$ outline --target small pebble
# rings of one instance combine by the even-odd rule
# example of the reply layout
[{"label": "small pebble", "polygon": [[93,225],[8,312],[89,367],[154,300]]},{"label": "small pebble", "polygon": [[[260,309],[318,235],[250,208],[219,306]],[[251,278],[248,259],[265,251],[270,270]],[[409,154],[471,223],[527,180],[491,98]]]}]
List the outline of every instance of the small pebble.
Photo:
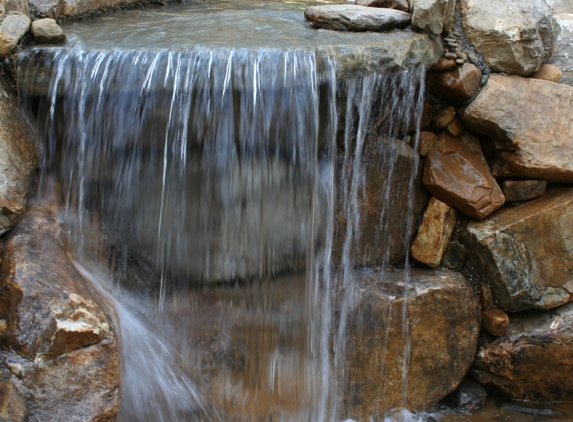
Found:
[{"label": "small pebble", "polygon": [[459,37],[459,33],[457,32],[452,32],[451,31],[450,36],[457,38]]},{"label": "small pebble", "polygon": [[460,47],[460,44],[459,44],[455,42],[448,42],[448,45],[451,47]]},{"label": "small pebble", "polygon": [[431,106],[433,106],[434,110],[438,111],[442,108],[442,104],[440,103],[435,103]]},{"label": "small pebble", "polygon": [[465,61],[469,60],[468,59],[468,55],[463,52],[458,52],[460,53],[457,53],[459,59],[461,59]]},{"label": "small pebble", "polygon": [[484,86],[487,82],[489,78],[489,75],[488,74],[484,74],[481,79],[480,84],[480,86]]},{"label": "small pebble", "polygon": [[460,65],[464,64],[465,61],[462,59],[456,59],[456,63]]},{"label": "small pebble", "polygon": [[452,42],[456,42],[457,40],[457,39],[449,37],[448,38],[444,38],[444,42],[445,41],[449,43]]},{"label": "small pebble", "polygon": [[477,63],[478,62],[478,58],[477,57],[474,53],[469,53],[468,56],[470,60],[474,63]]},{"label": "small pebble", "polygon": [[451,53],[447,52],[449,53],[444,53],[444,57],[451,59],[455,59],[457,58],[457,54]]}]

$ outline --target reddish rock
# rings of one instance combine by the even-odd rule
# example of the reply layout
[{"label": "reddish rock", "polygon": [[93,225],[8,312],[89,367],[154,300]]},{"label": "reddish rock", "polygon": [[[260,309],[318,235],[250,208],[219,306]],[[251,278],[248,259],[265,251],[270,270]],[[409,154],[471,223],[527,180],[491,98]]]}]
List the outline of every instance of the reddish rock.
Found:
[{"label": "reddish rock", "polygon": [[64,251],[60,229],[54,217],[44,210],[34,207],[26,213],[11,234],[1,253],[0,280],[0,318],[5,322],[0,347],[3,362],[15,376],[11,378],[15,388],[25,401],[30,413],[35,421],[70,420],[72,415],[84,421],[113,421],[119,413],[119,397],[120,377],[118,340],[106,312],[106,303],[94,295],[86,282],[74,268]]},{"label": "reddish rock", "polygon": [[454,391],[463,379],[475,355],[481,320],[479,302],[471,285],[461,274],[452,271],[412,270],[407,291],[407,305],[406,314],[411,342],[405,402],[402,401],[405,340],[403,331],[404,271],[389,271],[378,273],[370,271],[354,273],[358,288],[348,323],[348,337],[345,343],[345,363],[344,374],[347,378],[340,390],[344,392],[343,405],[343,419],[349,418],[362,421],[383,419],[386,410],[403,406],[412,411],[428,411],[448,394]]},{"label": "reddish rock", "polygon": [[549,64],[541,65],[541,68],[531,76],[531,78],[545,80],[558,83],[561,80],[563,72],[557,67],[553,65]]},{"label": "reddish rock", "polygon": [[442,57],[438,60],[437,64],[433,66],[430,70],[432,72],[439,72],[450,71],[456,69],[457,65],[455,59],[445,58],[447,57]]},{"label": "reddish rock", "polygon": [[518,202],[530,200],[542,196],[545,192],[547,184],[547,181],[539,180],[531,180],[513,181],[507,180],[503,182],[501,187],[507,202]]},{"label": "reddish rock", "polygon": [[418,261],[433,268],[438,268],[445,253],[454,230],[456,222],[456,211],[451,207],[435,198],[431,198],[425,211],[415,239],[411,247],[412,257]]},{"label": "reddish rock", "polygon": [[434,129],[437,130],[441,129],[447,126],[451,122],[452,122],[456,115],[456,111],[455,111],[454,107],[449,106],[441,109],[434,115],[433,121]]},{"label": "reddish rock", "polygon": [[573,87],[542,80],[512,76],[492,75],[478,96],[466,109],[463,115],[464,123],[470,130],[486,135],[493,140],[490,164],[494,175],[505,178],[514,177],[573,183],[573,148],[571,148],[571,134],[573,130]]},{"label": "reddish rock", "polygon": [[573,214],[573,189],[569,188],[548,190],[542,197],[511,207],[503,208],[483,221],[473,221],[462,227],[460,237],[466,245],[474,268],[481,274],[482,278],[491,288],[496,304],[505,311],[514,312],[530,309],[550,309],[564,304],[573,299]]},{"label": "reddish rock", "polygon": [[419,146],[418,151],[421,156],[426,156],[436,142],[438,138],[433,132],[427,131],[422,131],[419,136]]},{"label": "reddish rock", "polygon": [[427,81],[430,92],[434,95],[442,99],[449,101],[466,101],[473,97],[477,92],[480,86],[482,74],[478,67],[470,63],[465,63],[452,71],[440,72],[432,72],[428,74]]},{"label": "reddish rock", "polygon": [[485,330],[490,334],[496,337],[504,336],[507,330],[510,321],[508,315],[502,310],[497,308],[493,308],[486,311],[482,313],[482,324]]},{"label": "reddish rock", "polygon": [[522,400],[545,402],[573,400],[573,338],[573,302],[551,311],[528,311],[513,315],[506,334],[492,342],[486,342],[480,346],[471,372],[472,376],[483,385],[507,397]]},{"label": "reddish rock", "polygon": [[498,209],[504,204],[504,197],[500,188],[490,171],[484,157],[478,140],[468,132],[463,132],[459,137],[453,137],[448,132],[443,132],[434,146],[428,154],[424,171],[423,182],[430,193],[440,200],[473,218],[482,219]]},{"label": "reddish rock", "polygon": [[407,0],[356,0],[355,4],[363,6],[372,7],[376,7],[393,9],[402,11],[409,12],[410,8],[409,4]]},{"label": "reddish rock", "polygon": [[455,117],[446,127],[446,129],[451,135],[456,136],[460,135],[463,131],[464,128],[461,120],[459,117]]}]

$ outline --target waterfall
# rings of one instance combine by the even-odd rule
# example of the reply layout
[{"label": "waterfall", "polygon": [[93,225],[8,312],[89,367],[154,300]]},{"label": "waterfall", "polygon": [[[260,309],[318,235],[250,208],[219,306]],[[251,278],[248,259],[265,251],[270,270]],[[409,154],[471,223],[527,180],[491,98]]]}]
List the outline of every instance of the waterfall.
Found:
[{"label": "waterfall", "polygon": [[[204,420],[205,414],[214,420],[338,421],[345,417],[342,397],[348,386],[345,379],[347,322],[357,293],[353,272],[356,266],[385,267],[400,260],[408,268],[408,238],[415,222],[412,213],[402,216],[399,230],[392,219],[394,201],[407,197],[411,209],[418,166],[417,133],[423,98],[424,68],[368,74],[350,79],[337,79],[335,58],[319,57],[310,50],[203,48],[188,50],[32,50],[21,56],[17,74],[23,102],[36,113],[44,144],[40,196],[54,205],[67,234],[70,250],[84,274],[116,303],[124,355],[121,420]],[[372,244],[358,254],[365,229],[361,208],[366,201],[370,167],[364,163],[372,156],[378,157],[376,171],[381,174],[379,197],[384,205],[371,231]],[[414,157],[405,188],[395,181],[398,158],[405,150]],[[50,81],[48,92],[33,96],[25,89],[42,80]],[[397,230],[404,233],[401,246],[387,247]]]}]

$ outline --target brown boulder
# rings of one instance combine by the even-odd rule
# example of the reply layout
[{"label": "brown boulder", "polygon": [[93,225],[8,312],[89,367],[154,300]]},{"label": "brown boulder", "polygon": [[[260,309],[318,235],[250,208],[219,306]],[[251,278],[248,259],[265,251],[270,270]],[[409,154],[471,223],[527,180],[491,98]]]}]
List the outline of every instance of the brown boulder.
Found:
[{"label": "brown boulder", "polygon": [[[472,286],[461,274],[448,271],[430,271],[412,270],[407,292],[407,318],[411,341],[405,401],[405,408],[414,411],[429,410],[448,394],[455,390],[464,377],[474,357],[481,322],[479,303]],[[344,394],[344,410],[342,419],[349,418],[356,420],[381,420],[386,410],[403,406],[402,398],[403,380],[402,372],[405,359],[405,346],[403,326],[404,275],[402,271],[376,273],[367,271],[354,273],[359,286],[358,295],[350,315],[346,345],[346,381],[341,387]]]},{"label": "brown boulder", "polygon": [[[364,181],[358,195],[360,199],[359,214],[359,235],[350,252],[350,263],[355,266],[370,266],[396,262],[404,257],[415,230],[415,224],[408,225],[408,219],[404,217],[410,212],[415,223],[427,203],[427,194],[421,183],[421,162],[411,191],[410,182],[412,168],[417,159],[413,150],[409,145],[399,140],[372,137],[368,140],[363,156]],[[344,208],[343,200],[339,200],[336,208],[333,259],[334,265],[340,265],[346,234],[348,212]],[[344,174],[342,157],[338,162],[337,171],[338,178],[337,184],[342,190],[345,182],[340,180]],[[352,167],[345,170],[349,180],[352,176]],[[412,208],[410,208],[410,194],[413,195]],[[338,199],[343,198],[342,192],[337,195]],[[387,203],[391,203],[393,207],[387,207]]]},{"label": "brown boulder", "polygon": [[355,4],[363,6],[372,7],[376,7],[393,9],[408,12],[410,8],[409,4],[407,0],[356,0]]},{"label": "brown boulder", "polygon": [[456,211],[449,206],[435,198],[431,198],[424,214],[414,242],[412,243],[411,250],[412,257],[418,261],[434,268],[438,267],[445,253],[454,230],[456,222]]},{"label": "brown boulder", "polygon": [[23,211],[26,205],[34,170],[38,160],[38,154],[36,146],[38,139],[37,134],[27,117],[23,115],[18,105],[17,96],[13,93],[4,80],[0,77],[0,235],[10,229]]},{"label": "brown boulder", "polygon": [[531,78],[545,80],[558,83],[562,77],[562,71],[557,67],[553,65],[549,64],[541,65],[541,68],[531,76]]},{"label": "brown boulder", "polygon": [[457,65],[455,59],[445,58],[447,57],[441,57],[436,64],[431,68],[431,72],[439,72],[450,71],[456,69]]},{"label": "brown boulder", "polygon": [[451,122],[452,122],[456,115],[456,111],[455,111],[454,107],[449,106],[441,109],[434,115],[433,121],[434,129],[437,130],[441,129],[447,126]]},{"label": "brown boulder", "polygon": [[419,144],[418,151],[421,156],[426,156],[436,142],[438,138],[433,132],[427,131],[422,131],[419,136]]},{"label": "brown boulder", "polygon": [[119,410],[119,392],[120,380],[118,340],[105,312],[106,303],[93,294],[90,287],[72,265],[64,251],[60,229],[54,217],[45,210],[34,208],[27,212],[9,237],[1,254],[0,281],[0,319],[5,320],[0,346],[4,364],[13,372],[12,382],[25,399],[33,420],[75,420],[90,421],[115,420]]},{"label": "brown boulder", "polygon": [[482,324],[485,330],[490,334],[494,336],[499,337],[504,336],[507,330],[510,321],[508,315],[502,310],[498,308],[494,308],[486,311],[482,313]]},{"label": "brown boulder", "polygon": [[456,136],[460,135],[463,131],[464,127],[462,122],[460,118],[456,116],[446,127],[446,129],[452,136]]},{"label": "brown boulder", "polygon": [[471,373],[481,384],[487,386],[508,397],[521,400],[538,401],[573,401],[573,395],[573,336],[573,302],[560,308],[549,311],[530,311],[513,315],[505,336],[481,345],[478,351]]},{"label": "brown boulder", "polygon": [[527,180],[515,181],[507,180],[503,182],[501,187],[507,202],[520,202],[536,198],[542,196],[545,192],[547,184],[547,181],[539,180]]},{"label": "brown boulder", "polygon": [[480,86],[482,74],[478,67],[470,63],[465,63],[452,71],[440,72],[432,72],[428,74],[427,81],[430,92],[434,95],[444,100],[451,101],[466,101],[473,97],[477,92]]},{"label": "brown boulder", "polygon": [[514,207],[504,208],[485,220],[478,222],[471,222],[462,228],[461,236],[468,249],[474,267],[491,287],[495,301],[505,311],[515,312],[528,309],[550,309],[564,304],[573,299],[573,224],[573,189],[552,189],[541,197]]},{"label": "brown boulder", "polygon": [[498,209],[504,204],[504,198],[500,188],[490,171],[482,152],[478,140],[468,132],[463,132],[459,137],[453,137],[448,132],[443,132],[434,146],[428,154],[424,171],[423,182],[430,193],[440,200],[473,218],[482,219]]},{"label": "brown boulder", "polygon": [[493,173],[497,176],[542,179],[569,183],[573,182],[573,148],[571,148],[571,134],[573,130],[573,87],[542,80],[512,76],[492,75],[478,96],[466,109],[463,115],[465,126],[473,131],[484,134],[494,140],[491,162]]}]

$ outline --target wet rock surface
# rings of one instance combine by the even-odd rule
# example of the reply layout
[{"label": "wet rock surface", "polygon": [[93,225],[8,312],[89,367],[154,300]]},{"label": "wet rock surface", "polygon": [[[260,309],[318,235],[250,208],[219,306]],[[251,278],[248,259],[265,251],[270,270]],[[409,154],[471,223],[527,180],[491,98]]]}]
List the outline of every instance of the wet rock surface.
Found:
[{"label": "wet rock surface", "polygon": [[474,412],[484,406],[487,396],[486,390],[478,383],[468,378],[464,378],[460,385],[454,392],[444,399],[442,403],[459,411]]},{"label": "wet rock surface", "polygon": [[573,216],[573,188],[555,188],[547,192],[544,196],[511,208],[503,208],[490,217],[480,222],[470,222],[463,228],[462,237],[474,266],[491,288],[496,302],[503,310],[514,312],[529,309],[550,309],[564,304],[573,298],[573,279],[571,272],[573,265],[573,229],[571,223]]},{"label": "wet rock surface", "polygon": [[515,181],[507,180],[503,182],[501,187],[507,202],[520,202],[536,198],[542,196],[545,192],[547,185],[547,181],[539,180],[531,180]]},{"label": "wet rock surface", "polygon": [[[414,180],[412,208],[409,207],[410,172],[415,162],[415,153],[410,146],[399,140],[392,139],[372,138],[370,145],[380,142],[382,146],[376,153],[365,153],[363,164],[365,178],[363,188],[358,196],[364,198],[361,204],[359,217],[361,234],[360,239],[353,246],[350,252],[350,261],[352,265],[365,266],[379,265],[383,263],[393,263],[403,258],[414,234],[415,224],[408,228],[406,214],[412,213],[414,220],[421,214],[427,202],[427,194],[421,183],[421,162],[418,171],[418,177]],[[338,267],[341,263],[348,217],[342,208],[340,200],[335,216],[335,232],[333,252],[333,261]],[[343,173],[343,161],[339,160],[337,171],[339,178]],[[392,207],[385,207],[390,202]],[[388,211],[381,215],[384,210]]]},{"label": "wet rock surface", "polygon": [[391,9],[370,7],[355,5],[340,5],[312,6],[305,11],[305,18],[313,27],[318,28],[346,31],[384,31],[396,28],[403,28],[409,25],[411,20],[411,15],[402,11]]},{"label": "wet rock surface", "polygon": [[[428,410],[457,388],[471,364],[475,353],[480,324],[479,302],[469,282],[459,273],[444,271],[432,271],[412,270],[408,292],[407,316],[409,321],[408,327],[411,335],[411,352],[406,393],[406,407],[411,410]],[[357,299],[351,313],[346,351],[348,384],[343,387],[345,416],[358,420],[367,420],[371,415],[375,420],[388,409],[402,406],[402,366],[405,360],[402,314],[404,295],[404,272],[398,271],[382,273],[367,272],[355,273],[360,287]]]},{"label": "wet rock surface", "polygon": [[426,156],[436,142],[438,138],[433,132],[427,131],[422,131],[419,136],[419,146],[418,151],[421,156]]},{"label": "wet rock surface", "polygon": [[549,63],[558,67],[563,73],[560,82],[569,85],[573,85],[573,5],[565,12],[554,16],[556,36],[555,50],[548,62]]},{"label": "wet rock surface", "polygon": [[38,158],[38,152],[36,148],[38,136],[31,123],[24,114],[20,111],[17,98],[3,78],[0,78],[0,212],[0,234],[4,233],[11,228],[25,208],[31,186],[33,174]]},{"label": "wet rock surface", "polygon": [[39,43],[58,43],[66,41],[66,36],[64,32],[61,27],[57,24],[55,20],[50,18],[45,18],[34,21],[31,26],[31,33],[35,41]]},{"label": "wet rock surface", "polygon": [[459,137],[453,137],[449,133],[443,132],[434,146],[427,155],[423,179],[424,185],[432,195],[467,215],[473,218],[482,219],[498,209],[504,204],[504,198],[500,188],[490,171],[482,151],[478,140],[468,132],[463,132]]},{"label": "wet rock surface", "polygon": [[555,37],[553,30],[551,11],[545,0],[533,0],[525,2],[518,0],[463,0],[458,3],[458,8],[463,20],[463,27],[468,38],[473,44],[479,53],[484,55],[486,61],[494,71],[517,75],[527,76],[537,71],[543,62],[550,57],[553,50]]},{"label": "wet rock surface", "polygon": [[502,310],[498,308],[494,308],[483,312],[482,317],[482,324],[485,330],[491,335],[496,337],[500,337],[505,335],[510,322],[508,315]]},{"label": "wet rock surface", "polygon": [[480,383],[508,397],[522,400],[539,401],[571,401],[573,397],[573,380],[570,375],[573,368],[573,305],[571,303],[548,312],[530,311],[512,315],[508,330],[505,336],[480,345],[471,373]]},{"label": "wet rock surface", "polygon": [[428,74],[427,81],[431,93],[439,98],[444,100],[461,102],[471,99],[477,92],[480,86],[482,74],[478,67],[470,63],[465,63],[461,66],[457,66],[453,71],[432,72]]},{"label": "wet rock surface", "polygon": [[446,251],[456,223],[456,211],[451,207],[435,198],[431,198],[425,211],[418,231],[411,248],[412,257],[418,261],[434,268],[438,267]]},{"label": "wet rock surface", "polygon": [[107,305],[96,296],[68,259],[63,249],[60,229],[54,217],[43,209],[34,207],[28,211],[10,235],[1,253],[0,282],[0,318],[5,324],[0,341],[0,358],[4,367],[10,370],[14,391],[24,397],[30,421],[64,420],[69,421],[94,421],[115,420],[119,409],[119,394],[120,378],[118,341],[109,319],[103,311]]},{"label": "wet rock surface", "polygon": [[411,0],[412,20],[412,26],[430,34],[439,35],[444,31],[448,32],[454,15],[455,5],[455,0]]},{"label": "wet rock surface", "polygon": [[516,177],[540,179],[563,182],[573,182],[573,148],[570,147],[573,130],[573,87],[542,80],[509,76],[492,75],[477,97],[466,109],[463,115],[464,123],[470,130],[487,135],[494,140],[491,161],[492,170],[495,175],[501,177]]}]

